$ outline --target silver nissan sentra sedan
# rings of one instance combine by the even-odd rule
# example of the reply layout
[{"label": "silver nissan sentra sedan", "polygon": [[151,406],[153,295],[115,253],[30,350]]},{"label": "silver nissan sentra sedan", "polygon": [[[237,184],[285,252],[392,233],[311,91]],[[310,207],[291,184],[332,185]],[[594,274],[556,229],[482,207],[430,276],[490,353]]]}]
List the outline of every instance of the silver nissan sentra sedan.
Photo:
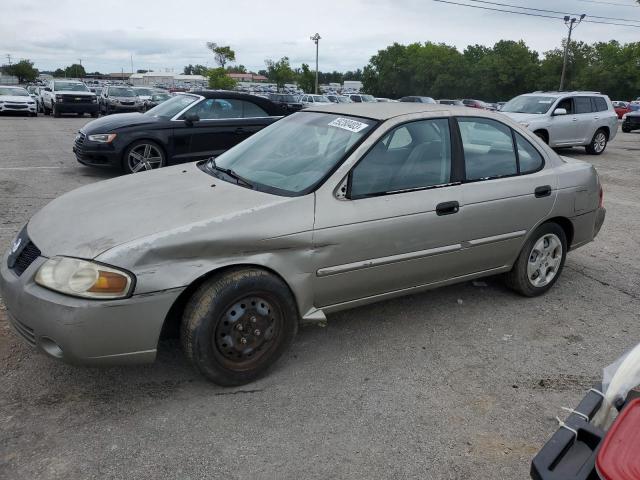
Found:
[{"label": "silver nissan sentra sedan", "polygon": [[86,186],[59,197],[33,216],[4,256],[0,266],[0,287],[14,328],[28,343],[51,356],[73,364],[105,365],[154,361],[161,332],[179,331],[185,354],[203,375],[221,385],[237,385],[250,382],[265,372],[292,342],[300,321],[321,321],[331,312],[488,275],[503,274],[507,285],[527,297],[543,294],[557,281],[568,251],[594,240],[605,218],[602,190],[595,168],[584,162],[558,156],[536,136],[500,114],[454,106],[407,103],[374,103],[370,104],[339,104],[309,109],[284,118],[215,159],[136,174]]}]

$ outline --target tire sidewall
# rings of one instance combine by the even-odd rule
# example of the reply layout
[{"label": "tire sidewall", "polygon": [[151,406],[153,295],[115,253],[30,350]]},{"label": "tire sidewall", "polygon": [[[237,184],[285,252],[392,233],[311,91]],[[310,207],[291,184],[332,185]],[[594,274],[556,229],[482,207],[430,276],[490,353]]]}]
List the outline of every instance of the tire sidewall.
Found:
[{"label": "tire sidewall", "polygon": [[[251,275],[234,275],[223,278],[218,282],[207,282],[192,297],[194,304],[188,306],[185,315],[192,317],[183,319],[183,322],[190,322],[188,340],[183,330],[183,345],[185,340],[190,342],[189,346],[191,359],[201,373],[209,379],[220,385],[230,386],[246,384],[258,378],[272,366],[290,345],[297,332],[298,320],[297,308],[288,288],[280,279],[265,272],[254,270]],[[244,297],[254,295],[267,296],[270,302],[275,302],[282,315],[282,325],[278,336],[254,368],[240,371],[231,369],[224,365],[224,358],[215,346],[214,336],[220,323],[229,307]]]},{"label": "tire sidewall", "polygon": [[[567,240],[566,235],[562,227],[555,223],[550,222],[541,225],[535,230],[525,244],[518,259],[515,272],[519,286],[518,290],[525,295],[530,297],[541,295],[547,292],[556,282],[562,273],[566,259],[567,251]],[[555,234],[560,240],[562,247],[562,258],[556,274],[552,280],[546,285],[541,287],[537,287],[532,284],[528,278],[527,269],[528,261],[534,246],[543,236],[548,234]]]}]

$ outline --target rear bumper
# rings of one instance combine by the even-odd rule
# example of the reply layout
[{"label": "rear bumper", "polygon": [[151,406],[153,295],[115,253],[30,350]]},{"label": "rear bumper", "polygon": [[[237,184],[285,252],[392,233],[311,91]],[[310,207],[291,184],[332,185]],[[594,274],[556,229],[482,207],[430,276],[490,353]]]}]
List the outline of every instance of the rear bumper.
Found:
[{"label": "rear bumper", "polygon": [[176,289],[145,295],[140,295],[121,300],[105,301],[75,298],[57,293],[39,286],[33,280],[34,274],[46,259],[40,256],[20,277],[7,267],[7,254],[0,265],[0,288],[10,322],[16,332],[32,347],[66,363],[82,365],[108,365],[146,363],[154,360],[160,332],[165,318],[171,306],[183,289]]},{"label": "rear bumper", "polygon": [[569,248],[571,250],[578,248],[592,241],[599,233],[604,223],[606,215],[606,209],[603,207],[598,207],[596,210],[570,218],[573,228],[573,240]]}]

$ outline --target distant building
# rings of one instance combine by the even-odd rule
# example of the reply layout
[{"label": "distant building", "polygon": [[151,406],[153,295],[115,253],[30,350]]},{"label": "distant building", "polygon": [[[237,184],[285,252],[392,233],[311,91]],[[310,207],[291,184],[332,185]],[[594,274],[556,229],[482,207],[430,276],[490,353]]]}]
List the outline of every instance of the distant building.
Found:
[{"label": "distant building", "polygon": [[186,83],[191,84],[206,84],[207,78],[201,75],[189,75],[175,74],[167,72],[148,72],[146,73],[138,73],[130,75],[129,79],[132,84],[136,86],[161,84],[165,85],[184,84]]},{"label": "distant building", "polygon": [[361,81],[351,81],[345,80],[343,83],[343,89],[346,90],[350,90],[359,91],[362,89],[363,85]]},{"label": "distant building", "polygon": [[268,78],[264,76],[252,73],[228,73],[227,75],[238,82],[258,82],[260,83],[268,81]]}]

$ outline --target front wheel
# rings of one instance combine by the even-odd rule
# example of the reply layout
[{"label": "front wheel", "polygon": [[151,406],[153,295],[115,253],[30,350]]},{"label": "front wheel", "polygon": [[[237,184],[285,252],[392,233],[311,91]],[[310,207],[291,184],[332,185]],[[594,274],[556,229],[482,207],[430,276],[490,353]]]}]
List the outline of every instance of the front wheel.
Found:
[{"label": "front wheel", "polygon": [[599,128],[595,133],[590,144],[585,147],[586,152],[593,155],[599,155],[603,153],[607,145],[608,139],[607,135],[605,131]]},{"label": "front wheel", "polygon": [[166,158],[163,150],[159,145],[152,141],[148,140],[140,140],[132,144],[126,149],[123,160],[123,171],[126,173],[134,173],[146,170],[150,170],[160,168],[166,166]]},{"label": "front wheel", "polygon": [[524,296],[534,297],[542,294],[549,290],[557,280],[563,268],[565,262],[567,249],[567,239],[564,231],[557,223],[546,223],[537,228],[523,247],[511,271],[505,275],[506,285]]},{"label": "front wheel", "polygon": [[622,127],[622,132],[625,133],[630,133],[631,131],[631,129],[624,127]]},{"label": "front wheel", "polygon": [[216,276],[205,282],[188,301],[184,312],[181,327],[181,340],[186,356],[205,377],[217,384],[225,386],[243,385],[255,380],[266,372],[290,345],[297,331],[298,317],[296,305],[287,285],[277,277],[263,270],[242,268],[232,271],[221,276]]},{"label": "front wheel", "polygon": [[59,109],[55,103],[52,106],[52,113],[55,118],[60,118],[61,116]]}]

